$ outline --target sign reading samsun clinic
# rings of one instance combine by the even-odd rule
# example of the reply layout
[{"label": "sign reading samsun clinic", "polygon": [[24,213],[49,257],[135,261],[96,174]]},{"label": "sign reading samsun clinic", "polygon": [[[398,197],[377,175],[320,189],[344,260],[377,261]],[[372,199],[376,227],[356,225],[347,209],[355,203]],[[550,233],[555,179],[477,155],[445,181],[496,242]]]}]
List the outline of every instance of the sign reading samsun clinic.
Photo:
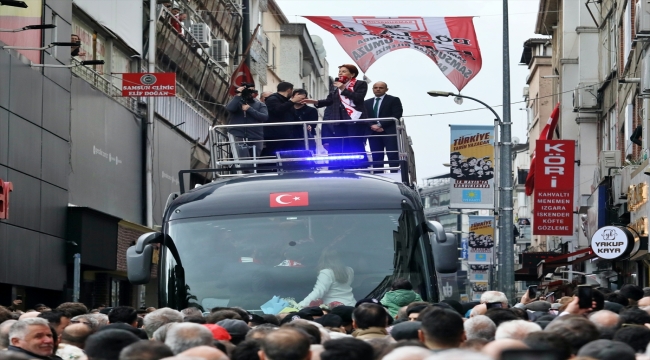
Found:
[{"label": "sign reading samsun clinic", "polygon": [[494,128],[490,126],[462,125],[451,125],[450,165],[450,208],[463,209],[492,209],[494,205]]},{"label": "sign reading samsun clinic", "polygon": [[175,96],[176,90],[176,73],[124,73],[122,80],[122,96],[127,97],[151,96],[156,97]]},{"label": "sign reading samsun clinic", "polygon": [[574,230],[573,221],[574,164],[575,156],[575,140],[537,140],[536,145],[534,208],[533,235],[573,235]]}]

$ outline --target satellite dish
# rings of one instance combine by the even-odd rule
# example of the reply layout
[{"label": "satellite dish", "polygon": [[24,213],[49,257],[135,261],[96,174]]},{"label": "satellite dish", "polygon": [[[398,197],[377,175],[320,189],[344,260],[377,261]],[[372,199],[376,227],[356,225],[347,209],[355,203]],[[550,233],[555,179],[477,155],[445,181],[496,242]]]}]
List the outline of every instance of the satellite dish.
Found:
[{"label": "satellite dish", "polygon": [[514,137],[513,136],[512,141],[514,145],[519,145],[520,143],[520,139],[518,137]]},{"label": "satellite dish", "polygon": [[325,58],[327,53],[326,52],[323,41],[321,37],[316,35],[312,35],[311,38],[314,45],[314,47],[317,53],[321,58]]}]

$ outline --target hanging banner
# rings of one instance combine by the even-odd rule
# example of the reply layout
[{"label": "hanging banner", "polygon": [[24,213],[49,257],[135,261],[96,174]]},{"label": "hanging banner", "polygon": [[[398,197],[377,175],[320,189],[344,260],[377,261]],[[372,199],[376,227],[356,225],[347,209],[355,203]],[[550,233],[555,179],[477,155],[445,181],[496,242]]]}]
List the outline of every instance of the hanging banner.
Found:
[{"label": "hanging banner", "polygon": [[494,205],[494,127],[490,126],[464,125],[451,125],[450,173],[451,171],[450,200],[449,208],[456,209],[492,209]]},{"label": "hanging banner", "polygon": [[364,73],[378,59],[390,52],[402,49],[412,49],[422,52],[434,61],[443,73],[459,91],[480,71],[482,64],[482,59],[473,23],[473,17],[349,17],[305,16],[311,21],[334,35],[339,43]]},{"label": "hanging banner", "polygon": [[495,221],[493,216],[477,216],[469,215],[469,232],[468,239],[469,251],[468,264],[472,264],[489,265],[493,264],[494,232],[494,225]]},{"label": "hanging banner", "polygon": [[480,299],[482,294],[486,291],[488,291],[488,282],[486,281],[470,281],[471,285],[472,293],[472,300],[475,301],[479,301]]},{"label": "hanging banner", "polygon": [[489,265],[470,264],[472,265],[469,265],[469,280],[472,281],[488,281],[489,277],[490,265]]},{"label": "hanging banner", "polygon": [[537,140],[536,145],[535,180],[533,218],[533,235],[573,235],[573,208],[575,140]]}]

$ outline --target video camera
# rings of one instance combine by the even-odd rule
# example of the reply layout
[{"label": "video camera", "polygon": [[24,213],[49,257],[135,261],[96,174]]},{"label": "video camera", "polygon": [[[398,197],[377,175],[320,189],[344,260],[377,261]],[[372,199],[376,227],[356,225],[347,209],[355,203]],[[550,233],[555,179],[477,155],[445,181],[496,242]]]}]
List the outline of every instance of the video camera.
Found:
[{"label": "video camera", "polygon": [[247,103],[254,98],[254,94],[258,92],[254,88],[255,84],[251,83],[243,83],[242,82],[241,87],[245,87],[244,88],[240,93],[242,105]]}]

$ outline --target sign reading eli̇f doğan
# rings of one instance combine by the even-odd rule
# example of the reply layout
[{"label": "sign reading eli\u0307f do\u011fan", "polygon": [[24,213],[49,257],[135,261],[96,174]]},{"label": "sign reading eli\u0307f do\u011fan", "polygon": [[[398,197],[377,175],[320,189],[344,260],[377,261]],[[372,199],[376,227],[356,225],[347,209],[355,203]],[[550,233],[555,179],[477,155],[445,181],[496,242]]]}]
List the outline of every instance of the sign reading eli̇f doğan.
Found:
[{"label": "sign reading eli\u0307f do\u011fan", "polygon": [[629,229],[619,226],[605,226],[597,230],[591,238],[591,247],[594,252],[594,254],[603,259],[612,260],[627,258],[633,255],[638,251],[640,244],[638,240]]},{"label": "sign reading eli\u0307f do\u011fan", "polygon": [[176,90],[176,73],[123,73],[122,82],[122,97],[139,97],[143,96],[148,97],[158,97],[175,96]]}]

